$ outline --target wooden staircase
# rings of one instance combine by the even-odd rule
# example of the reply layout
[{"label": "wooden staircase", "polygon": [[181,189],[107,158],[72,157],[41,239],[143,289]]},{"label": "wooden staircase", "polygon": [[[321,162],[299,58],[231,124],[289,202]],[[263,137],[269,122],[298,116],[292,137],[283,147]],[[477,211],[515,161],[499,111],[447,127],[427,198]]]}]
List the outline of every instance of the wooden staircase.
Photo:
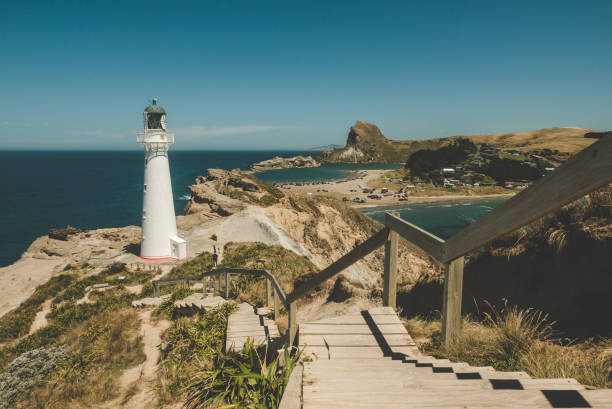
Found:
[{"label": "wooden staircase", "polygon": [[[279,337],[279,332],[276,323],[262,315],[258,314],[257,310],[251,305],[247,303],[242,303],[238,305],[237,310],[229,316],[226,333],[226,351],[234,350],[235,351],[242,351],[247,339],[251,339],[255,345],[260,345],[268,343]],[[267,312],[264,309],[259,312]]]},{"label": "wooden staircase", "polygon": [[[452,363],[448,360],[422,355],[391,307],[380,307],[357,313],[321,320],[300,325],[299,343],[305,358],[302,382],[302,409],[337,408],[499,408],[604,407],[612,408],[612,390],[587,390],[574,379],[533,379],[523,372],[499,372],[490,367],[474,367],[464,363]],[[293,405],[284,407],[300,407],[295,400]]]}]

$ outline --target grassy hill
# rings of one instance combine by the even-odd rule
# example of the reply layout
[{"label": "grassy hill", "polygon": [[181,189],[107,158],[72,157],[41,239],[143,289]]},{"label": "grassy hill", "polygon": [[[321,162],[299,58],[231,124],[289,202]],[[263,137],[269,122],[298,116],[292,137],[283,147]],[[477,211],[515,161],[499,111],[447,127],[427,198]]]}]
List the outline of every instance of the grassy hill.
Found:
[{"label": "grassy hill", "polygon": [[584,138],[585,134],[593,131],[589,129],[570,127],[556,127],[527,132],[488,134],[465,136],[461,135],[423,140],[392,140],[385,137],[376,125],[358,120],[350,129],[345,147],[330,150],[322,153],[318,160],[327,163],[366,163],[370,162],[383,163],[405,163],[413,152],[425,149],[437,149],[452,143],[459,138],[466,138],[477,144],[484,144],[502,149],[515,149],[527,152],[548,149],[565,153],[573,154],[585,148],[596,140],[592,138]]}]

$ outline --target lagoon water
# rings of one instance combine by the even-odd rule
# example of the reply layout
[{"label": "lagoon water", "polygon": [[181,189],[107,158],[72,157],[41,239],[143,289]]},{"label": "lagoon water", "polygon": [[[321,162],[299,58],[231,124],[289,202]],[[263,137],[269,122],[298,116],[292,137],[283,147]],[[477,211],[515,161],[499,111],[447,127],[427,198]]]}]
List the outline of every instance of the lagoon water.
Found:
[{"label": "lagoon water", "polygon": [[[0,156],[0,235],[0,266],[8,265],[18,259],[36,237],[46,234],[50,228],[63,227],[70,225],[83,229],[140,225],[142,206],[142,189],[144,166],[144,154],[140,151],[107,152],[99,151],[57,152],[1,151]],[[311,155],[315,152],[291,151],[171,151],[169,155],[176,213],[181,214],[189,196],[188,187],[197,176],[205,174],[206,169],[213,167],[228,169],[238,168],[247,169],[251,163],[261,161],[276,156],[290,157],[298,154]],[[444,237],[445,232],[454,232],[482,214],[487,209],[476,203],[445,207],[410,206],[410,210],[401,211],[409,220]],[[362,168],[394,168],[398,165],[324,165],[319,168],[261,172],[258,176],[267,182],[289,182],[343,178],[352,170]],[[380,211],[370,209],[365,212],[379,218]],[[494,203],[483,206],[494,207]]]},{"label": "lagoon water", "polygon": [[384,224],[385,213],[388,211],[394,211],[398,212],[401,218],[410,222],[430,232],[443,239],[447,239],[457,232],[486,214],[502,203],[504,199],[468,199],[449,202],[421,203],[417,203],[405,205],[364,208],[359,209],[365,214],[378,221]]}]

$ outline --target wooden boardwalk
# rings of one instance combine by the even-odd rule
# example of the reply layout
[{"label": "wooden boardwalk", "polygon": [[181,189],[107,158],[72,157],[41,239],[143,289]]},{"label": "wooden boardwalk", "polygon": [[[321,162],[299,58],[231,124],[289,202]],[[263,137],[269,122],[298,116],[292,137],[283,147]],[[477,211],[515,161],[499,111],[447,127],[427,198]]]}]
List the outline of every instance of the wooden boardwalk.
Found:
[{"label": "wooden boardwalk", "polygon": [[231,314],[228,320],[226,335],[226,351],[234,350],[237,351],[242,351],[245,343],[250,338],[256,346],[268,343],[273,339],[279,337],[279,332],[275,322],[257,313],[254,307],[247,303],[241,303],[235,312]]},{"label": "wooden boardwalk", "polygon": [[438,359],[421,354],[392,308],[382,307],[347,315],[322,320],[300,325],[300,348],[313,360],[304,362],[302,385],[302,409],[340,408],[512,408],[591,407],[612,408],[612,390],[587,390],[574,379],[533,379],[523,372],[499,372],[490,367],[474,367],[464,363],[452,363],[445,359]]},{"label": "wooden boardwalk", "polygon": [[226,301],[223,297],[210,295],[201,293],[194,293],[185,298],[181,300],[177,300],[174,304],[176,308],[194,308],[204,310],[211,309],[225,303]]}]

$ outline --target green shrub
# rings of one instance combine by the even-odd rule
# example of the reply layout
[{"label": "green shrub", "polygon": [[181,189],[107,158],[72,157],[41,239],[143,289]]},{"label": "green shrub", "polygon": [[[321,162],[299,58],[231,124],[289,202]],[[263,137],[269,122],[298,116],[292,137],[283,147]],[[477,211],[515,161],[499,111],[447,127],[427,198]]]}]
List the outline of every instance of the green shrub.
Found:
[{"label": "green shrub", "polygon": [[285,348],[284,357],[285,367],[279,368],[279,356],[274,357],[268,356],[268,350],[263,348],[255,348],[250,338],[246,343],[242,352],[216,355],[213,360],[212,369],[203,372],[188,388],[188,397],[184,406],[189,409],[196,409],[229,404],[225,407],[244,407],[276,409],[279,404],[290,375],[300,356],[299,352],[292,357],[290,355],[290,349]]},{"label": "green shrub", "polygon": [[194,318],[179,318],[175,320],[164,336],[164,340],[167,344],[162,356],[161,373],[163,387],[161,391],[162,399],[168,403],[180,398],[186,386],[188,386],[195,374],[210,367],[213,357],[223,350],[228,316],[237,308],[235,303],[225,303]]},{"label": "green shrub", "polygon": [[[273,246],[255,242],[248,242],[236,243],[230,242],[225,245],[224,249],[223,260],[218,268],[241,268],[266,269],[275,275],[284,291],[288,292],[293,289],[294,281],[299,277],[313,274],[319,270],[308,259],[278,245]],[[261,277],[242,275],[232,282],[230,289],[230,295],[240,301],[248,302],[254,305],[262,305],[265,301],[265,279]]]},{"label": "green shrub", "polygon": [[212,254],[208,252],[203,252],[192,259],[173,268],[164,278],[169,280],[185,278],[201,278],[204,272],[210,271],[213,265]]}]

